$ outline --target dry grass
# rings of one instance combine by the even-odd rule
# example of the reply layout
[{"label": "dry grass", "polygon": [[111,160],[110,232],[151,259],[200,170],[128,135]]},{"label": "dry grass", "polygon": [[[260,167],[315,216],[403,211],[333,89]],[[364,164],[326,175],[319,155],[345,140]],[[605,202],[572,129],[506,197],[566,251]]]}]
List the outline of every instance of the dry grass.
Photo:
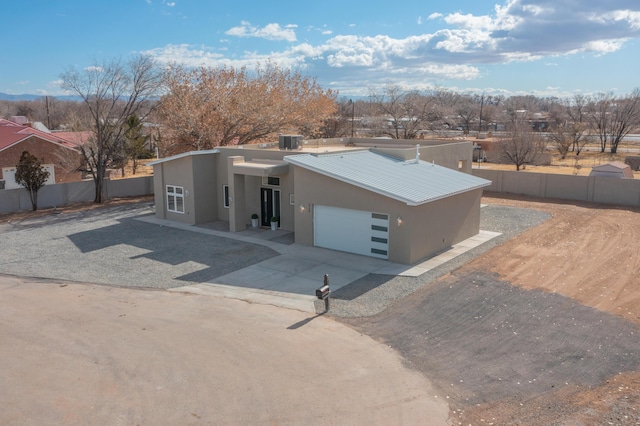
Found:
[{"label": "dry grass", "polygon": [[[625,162],[625,157],[638,154],[625,152],[626,147],[622,147],[617,154],[603,153],[592,151],[584,151],[578,156],[571,152],[563,159],[556,153],[551,152],[552,158],[551,165],[545,166],[526,165],[524,172],[541,173],[574,175],[581,176],[588,176],[594,167],[614,161]],[[511,164],[481,163],[478,168],[478,163],[474,163],[472,168],[477,168],[499,170],[505,170],[516,171],[515,165]],[[634,173],[635,179],[640,179],[640,170]]]}]

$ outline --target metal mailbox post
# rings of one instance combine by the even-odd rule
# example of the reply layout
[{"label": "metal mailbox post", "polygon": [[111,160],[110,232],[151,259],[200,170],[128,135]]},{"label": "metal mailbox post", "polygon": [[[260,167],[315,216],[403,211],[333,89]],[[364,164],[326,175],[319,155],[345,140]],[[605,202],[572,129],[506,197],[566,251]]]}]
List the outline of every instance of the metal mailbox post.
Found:
[{"label": "metal mailbox post", "polygon": [[330,296],[331,292],[329,284],[329,278],[328,274],[324,274],[324,285],[316,290],[316,297],[320,300],[324,300],[325,304],[325,312],[328,312],[330,308]]}]

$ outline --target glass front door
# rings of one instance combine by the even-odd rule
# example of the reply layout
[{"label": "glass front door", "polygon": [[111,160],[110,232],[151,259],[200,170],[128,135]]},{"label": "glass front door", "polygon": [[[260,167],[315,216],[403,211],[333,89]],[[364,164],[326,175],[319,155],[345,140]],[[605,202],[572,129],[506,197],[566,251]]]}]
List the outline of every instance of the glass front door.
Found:
[{"label": "glass front door", "polygon": [[271,218],[274,216],[278,218],[278,227],[280,227],[280,190],[269,188],[261,188],[261,226],[270,226]]}]

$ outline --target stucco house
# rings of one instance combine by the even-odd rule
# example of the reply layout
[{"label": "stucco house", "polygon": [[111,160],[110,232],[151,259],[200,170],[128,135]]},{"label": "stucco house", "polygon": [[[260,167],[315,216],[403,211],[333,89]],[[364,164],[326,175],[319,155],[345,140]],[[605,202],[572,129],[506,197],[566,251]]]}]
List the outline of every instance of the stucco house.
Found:
[{"label": "stucco house", "polygon": [[156,217],[191,224],[200,224],[218,220],[228,221],[231,232],[243,231],[250,226],[252,213],[259,216],[261,226],[269,226],[272,217],[277,217],[279,228],[294,232],[295,243],[321,247],[386,259],[396,263],[412,264],[444,250],[479,233],[481,191],[491,182],[471,175],[472,142],[415,141],[344,138],[304,141],[293,150],[281,149],[283,143],[222,147],[213,150],[189,152],[150,162],[154,169],[154,184]]},{"label": "stucco house", "polygon": [[82,180],[82,173],[76,170],[69,170],[66,161],[81,164],[81,157],[76,146],[70,141],[54,133],[44,131],[27,124],[4,119],[0,119],[0,182],[0,188],[9,189],[20,188],[14,179],[16,167],[23,151],[27,151],[42,161],[43,165],[50,174],[46,183],[51,184]]}]

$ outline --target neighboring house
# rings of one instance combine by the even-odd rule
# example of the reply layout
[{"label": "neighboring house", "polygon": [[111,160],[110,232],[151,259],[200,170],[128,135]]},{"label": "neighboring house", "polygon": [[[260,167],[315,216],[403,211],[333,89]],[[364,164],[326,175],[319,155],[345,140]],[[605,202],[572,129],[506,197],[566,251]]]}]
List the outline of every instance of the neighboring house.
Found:
[{"label": "neighboring house", "polygon": [[11,189],[20,187],[15,181],[15,170],[23,151],[27,151],[41,160],[44,167],[49,171],[50,175],[46,184],[60,183],[81,180],[82,176],[81,171],[71,170],[69,164],[81,164],[80,157],[75,144],[55,134],[36,129],[28,125],[20,124],[10,120],[0,119],[0,181],[3,181],[4,189]]},{"label": "neighboring house", "polygon": [[621,162],[611,162],[599,166],[593,167],[591,172],[590,172],[589,176],[600,176],[618,178],[634,178],[633,172],[628,164]]},{"label": "neighboring house", "polygon": [[269,226],[271,217],[278,217],[278,228],[294,232],[295,243],[326,248],[386,259],[397,263],[411,264],[440,252],[479,233],[481,190],[491,182],[471,175],[472,146],[471,142],[409,141],[346,138],[333,140],[304,141],[300,150],[283,150],[272,144],[221,147],[215,150],[190,152],[150,162],[154,169],[156,217],[191,224],[198,224],[219,220],[229,221],[230,232],[244,231],[249,225],[252,213],[258,214],[262,226]]}]

